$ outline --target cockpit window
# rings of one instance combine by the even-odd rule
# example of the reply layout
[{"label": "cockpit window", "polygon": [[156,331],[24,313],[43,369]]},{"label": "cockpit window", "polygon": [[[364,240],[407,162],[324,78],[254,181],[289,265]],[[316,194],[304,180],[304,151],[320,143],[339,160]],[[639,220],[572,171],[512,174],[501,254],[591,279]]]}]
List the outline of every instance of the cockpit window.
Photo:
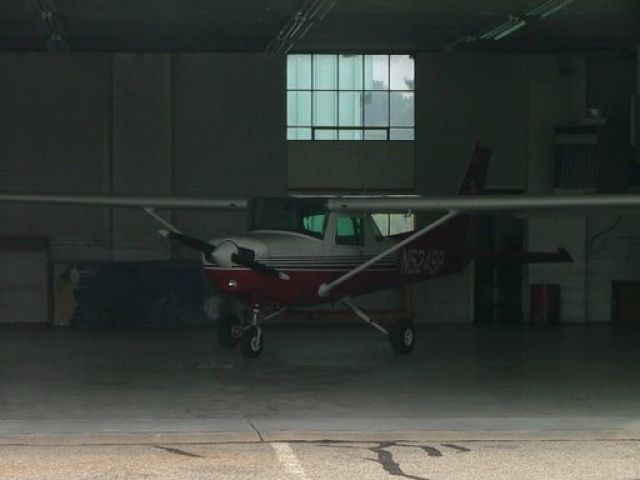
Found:
[{"label": "cockpit window", "polygon": [[378,225],[372,215],[369,215],[370,219],[371,219],[370,223],[372,227],[373,231],[373,235],[376,240],[380,241],[384,239],[384,236],[381,231]]},{"label": "cockpit window", "polygon": [[362,220],[360,217],[352,216],[343,216],[341,215],[336,217],[336,233],[335,242],[339,245],[363,245],[364,235],[363,237]]},{"label": "cockpit window", "polygon": [[250,213],[250,230],[278,230],[296,232],[322,239],[325,233],[327,214],[324,208],[324,200],[320,199],[294,198],[289,197],[287,198],[265,198],[255,199],[252,203]]},{"label": "cockpit window", "polygon": [[319,214],[313,214],[307,215],[302,217],[302,225],[304,232],[310,235],[315,236],[322,238],[324,234],[326,219],[326,215],[323,213]]}]

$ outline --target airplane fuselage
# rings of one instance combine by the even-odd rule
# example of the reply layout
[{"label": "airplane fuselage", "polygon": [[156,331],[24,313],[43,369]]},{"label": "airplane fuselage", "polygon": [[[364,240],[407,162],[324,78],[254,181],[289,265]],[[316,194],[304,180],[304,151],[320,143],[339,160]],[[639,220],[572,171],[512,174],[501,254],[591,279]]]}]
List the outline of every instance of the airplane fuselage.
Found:
[{"label": "airplane fuselage", "polygon": [[348,295],[354,296],[456,273],[463,269],[471,261],[467,245],[467,218],[455,219],[430,233],[381,259],[352,278],[339,285],[324,296],[319,294],[320,286],[332,282],[405,238],[407,234],[388,238],[380,237],[374,230],[373,221],[369,215],[363,215],[360,220],[363,231],[358,245],[344,245],[336,241],[336,215],[330,214],[327,220],[327,227],[323,237],[318,238],[294,232],[276,231],[254,231],[243,237],[212,240],[211,244],[218,245],[227,242],[253,250],[259,262],[284,273],[290,279],[286,280],[235,265],[220,265],[210,259],[203,258],[203,266],[208,278],[219,292],[232,295],[247,305],[310,306],[337,301]]}]

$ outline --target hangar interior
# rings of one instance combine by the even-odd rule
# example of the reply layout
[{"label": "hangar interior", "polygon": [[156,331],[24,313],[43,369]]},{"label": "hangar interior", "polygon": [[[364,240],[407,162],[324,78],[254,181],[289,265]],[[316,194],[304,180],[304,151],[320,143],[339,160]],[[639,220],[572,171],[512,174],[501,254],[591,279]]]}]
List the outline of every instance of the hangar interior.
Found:
[{"label": "hangar interior", "polygon": [[[462,1],[280,0],[267,2],[187,1],[9,0],[0,11],[0,192],[201,196],[374,193],[441,195],[455,194],[476,138],[494,151],[486,188],[492,193],[540,194],[625,193],[640,189],[640,64],[640,7],[635,0],[492,0]],[[515,244],[530,250],[568,249],[574,261],[569,264],[526,265],[512,270],[473,265],[460,274],[414,285],[410,307],[416,321],[440,338],[440,324],[531,323],[531,286],[559,286],[559,324],[637,324],[640,287],[640,224],[636,216],[616,211],[521,218],[485,217],[479,240],[495,251]],[[19,365],[18,350],[30,351],[47,337],[65,344],[70,337],[53,330],[21,330],[20,323],[51,323],[69,304],[68,265],[161,262],[191,265],[196,256],[157,237],[155,223],[141,212],[112,208],[3,204],[0,208],[1,261],[0,322],[12,346],[1,354],[16,356],[4,365]],[[413,140],[288,140],[287,60],[296,55],[335,56],[382,55],[411,56],[414,68]],[[183,230],[203,239],[245,232],[248,218],[242,212],[175,211],[162,213]],[[92,365],[100,371],[110,359],[104,345],[115,332],[78,331],[71,338],[90,342],[103,356]],[[351,330],[355,346],[318,353],[337,372],[339,361],[360,363],[344,356],[364,349]],[[396,290],[363,298],[363,309],[400,308]],[[582,332],[550,329],[522,334],[534,337],[549,335],[560,350]],[[4,389],[39,370],[31,359],[5,378]],[[194,396],[196,378],[163,363],[178,386],[183,373]],[[243,365],[240,377],[250,383],[270,375]],[[434,360],[426,338],[423,352],[413,359],[412,369]],[[118,397],[118,379],[88,389],[99,397],[101,388]],[[589,152],[568,159],[557,153],[568,143]],[[2,396],[19,413],[20,388]],[[620,411],[634,412],[638,404],[618,398]],[[473,346],[467,325],[451,327]],[[293,364],[310,365],[314,361],[295,351]],[[518,356],[516,349],[490,342],[491,348]],[[276,353],[267,366],[276,368],[284,353]],[[132,376],[143,378],[147,367],[137,365]],[[583,386],[586,392],[591,382],[581,364]],[[362,369],[380,363],[367,354]],[[315,377],[310,392],[327,387]],[[550,364],[559,366],[567,359],[560,354]],[[417,215],[416,224],[424,224],[429,216]],[[521,417],[536,408],[523,405]],[[130,334],[144,344],[143,335],[136,331]],[[127,350],[127,366],[136,357]],[[288,341],[274,340],[286,351]],[[215,362],[226,362],[216,351]],[[331,415],[344,414],[337,406]],[[616,351],[614,340],[606,351]]]}]

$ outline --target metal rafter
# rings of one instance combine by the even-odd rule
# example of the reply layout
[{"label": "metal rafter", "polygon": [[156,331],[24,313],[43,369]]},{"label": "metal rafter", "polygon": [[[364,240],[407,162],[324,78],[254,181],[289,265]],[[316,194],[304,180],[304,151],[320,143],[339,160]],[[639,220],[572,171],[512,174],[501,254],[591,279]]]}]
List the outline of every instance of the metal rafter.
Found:
[{"label": "metal rafter", "polygon": [[69,51],[69,47],[62,22],[58,13],[58,9],[55,0],[22,0],[31,18],[37,33],[44,38],[47,51],[52,52],[62,52]]}]

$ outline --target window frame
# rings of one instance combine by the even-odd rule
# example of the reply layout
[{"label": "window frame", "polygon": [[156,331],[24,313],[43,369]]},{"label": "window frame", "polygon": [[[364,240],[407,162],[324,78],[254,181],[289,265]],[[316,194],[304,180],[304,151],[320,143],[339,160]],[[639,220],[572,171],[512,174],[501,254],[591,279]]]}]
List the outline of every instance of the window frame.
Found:
[{"label": "window frame", "polygon": [[[359,56],[362,64],[361,79],[361,89],[346,89],[340,87],[340,60],[341,56],[350,54],[345,52],[333,53],[302,53],[287,54],[284,68],[289,69],[289,57],[296,55],[308,55],[310,68],[309,88],[289,88],[288,70],[285,74],[286,83],[285,87],[286,117],[286,124],[285,128],[287,141],[386,141],[415,142],[415,100],[416,96],[415,83],[415,56],[411,53],[353,53],[354,56]],[[413,88],[401,89],[392,89],[392,56],[409,56],[413,64]],[[315,88],[315,73],[316,63],[313,57],[322,55],[331,55],[335,57],[335,89]],[[413,95],[413,117],[411,126],[396,124],[392,124],[392,93],[405,93]],[[385,89],[366,88],[366,71],[365,67],[368,56],[385,56],[387,61],[386,76],[386,85]],[[340,97],[342,93],[361,93],[359,126],[344,126],[340,124]],[[366,125],[366,105],[365,98],[367,93],[386,93],[386,125],[382,126],[372,125]],[[315,94],[319,92],[335,93],[335,125],[316,125],[314,116],[315,112]],[[301,93],[308,93],[310,100],[309,111],[310,125],[293,124],[289,124],[289,96],[290,92]],[[310,138],[289,138],[289,130],[310,130]],[[341,138],[341,133],[351,131],[360,132],[359,138]],[[393,131],[408,133],[410,138],[391,138]],[[379,132],[384,132],[384,138],[370,138]],[[325,134],[326,138],[317,138]]]}]

